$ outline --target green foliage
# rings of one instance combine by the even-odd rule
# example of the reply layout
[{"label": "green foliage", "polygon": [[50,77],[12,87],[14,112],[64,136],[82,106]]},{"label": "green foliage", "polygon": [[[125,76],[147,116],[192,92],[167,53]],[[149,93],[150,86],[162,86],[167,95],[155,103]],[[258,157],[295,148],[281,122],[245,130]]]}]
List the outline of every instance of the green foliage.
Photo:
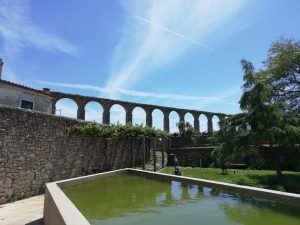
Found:
[{"label": "green foliage", "polygon": [[[281,191],[284,191],[284,188],[279,182],[274,171],[268,170],[238,170],[228,169],[228,173],[222,173],[222,169],[208,168],[200,168],[182,167],[182,175],[185,176],[197,178],[237,184],[270,189]],[[291,172],[285,171],[287,172],[283,172],[287,183],[290,188],[289,192],[300,193],[300,172]],[[174,170],[174,167],[164,167],[160,172],[172,174]]]},{"label": "green foliage", "polygon": [[[212,153],[218,160],[230,160],[230,158],[239,153],[246,154],[252,147],[267,148],[270,150],[270,155],[273,159],[278,177],[284,185],[284,181],[281,173],[280,160],[285,149],[292,148],[299,148],[300,140],[300,117],[296,112],[299,108],[299,104],[292,105],[300,101],[300,52],[300,45],[290,41],[286,42],[276,42],[270,49],[268,58],[265,62],[266,69],[256,72],[251,62],[244,60],[240,61],[244,71],[244,77],[243,94],[240,100],[240,107],[243,112],[225,119],[221,128],[214,136],[220,138],[230,138]],[[289,95],[290,91],[299,95]]]},{"label": "green foliage", "polygon": [[272,91],[272,101],[275,102],[281,101],[286,103],[288,106],[287,112],[291,114],[298,115],[300,114],[300,51],[300,42],[292,39],[286,39],[282,38],[275,42],[274,42],[269,50],[267,59],[263,62],[266,69],[260,71],[259,77]]},{"label": "green foliage", "polygon": [[[290,102],[292,101],[278,97],[278,91],[284,89],[288,89],[299,79],[300,65],[300,47],[299,43],[288,40],[282,40],[273,44],[269,52],[268,58],[264,63],[267,68],[256,72],[252,64],[245,60],[240,61],[244,71],[244,84],[243,86],[244,92],[240,100],[240,106],[243,111],[242,113],[232,116],[225,120],[223,126],[215,136],[220,137],[230,137],[230,141],[222,145],[217,151],[223,149],[225,153],[227,149],[231,149],[232,154],[240,150],[246,151],[251,146],[267,145],[271,147],[278,146],[282,149],[300,144],[300,119],[299,115],[294,115],[289,113],[291,108]],[[288,79],[291,82],[288,84]]]},{"label": "green foliage", "polygon": [[179,134],[180,136],[190,140],[195,140],[198,136],[199,138],[200,133],[201,132],[199,132],[193,128],[191,124],[189,122],[181,121],[176,124],[176,126],[177,126],[179,130]]},{"label": "green foliage", "polygon": [[70,130],[71,135],[72,134],[81,135],[86,135],[96,137],[110,138],[119,137],[133,137],[144,136],[147,138],[153,138],[155,137],[160,138],[164,138],[168,137],[168,134],[164,131],[157,129],[141,125],[134,125],[128,124],[124,125],[118,124],[113,124],[109,126],[107,125],[103,125],[95,123],[89,123],[87,124],[82,124],[73,126]]}]

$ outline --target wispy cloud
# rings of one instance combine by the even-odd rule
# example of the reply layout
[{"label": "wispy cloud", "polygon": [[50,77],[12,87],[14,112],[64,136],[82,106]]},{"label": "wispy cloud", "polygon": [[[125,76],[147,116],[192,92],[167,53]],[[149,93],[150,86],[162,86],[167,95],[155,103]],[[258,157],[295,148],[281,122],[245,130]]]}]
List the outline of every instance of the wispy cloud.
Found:
[{"label": "wispy cloud", "polygon": [[70,100],[64,99],[59,101],[56,104],[56,115],[64,116],[66,117],[77,118],[77,107],[76,103]]},{"label": "wispy cloud", "polygon": [[160,93],[148,92],[132,90],[117,88],[113,88],[101,87],[92,85],[78,84],[60,83],[44,81],[36,81],[37,83],[50,86],[77,89],[93,91],[110,95],[113,94],[123,94],[129,96],[149,98],[165,99],[172,100],[183,101],[187,101],[198,102],[204,105],[219,102],[219,103],[237,105],[237,103],[233,103],[225,101],[225,97],[226,98],[235,94],[239,92],[241,88],[234,88],[222,93],[222,95],[215,97],[197,96],[187,95],[183,95],[168,93]]},{"label": "wispy cloud", "polygon": [[246,5],[247,0],[242,0],[238,1],[234,0],[223,1],[217,0],[192,0],[188,1],[176,0],[168,0],[162,1],[155,0],[151,1],[135,1],[125,5],[124,6],[127,16],[126,22],[122,36],[116,48],[113,56],[111,74],[108,80],[106,87],[110,89],[129,88],[141,79],[164,66],[178,59],[189,49],[193,46],[198,46],[200,51],[204,49],[215,53],[228,56],[228,54],[222,52],[211,46],[204,44],[211,36],[215,35],[219,28],[231,19]]},{"label": "wispy cloud", "polygon": [[173,30],[158,24],[141,17],[137,15],[134,15],[136,18],[146,23],[154,26],[161,29],[166,31],[185,40],[191,42],[191,43],[207,49],[223,56],[230,57],[232,57],[231,56],[212,47],[198,41],[190,38]]},{"label": "wispy cloud", "polygon": [[5,79],[10,81],[13,82],[17,82],[17,78],[15,77],[17,77],[15,72],[14,69],[12,69],[10,65],[5,62],[5,65],[3,75],[3,80],[5,77]]},{"label": "wispy cloud", "polygon": [[50,51],[55,51],[62,52],[68,54],[75,55],[75,56],[79,54],[78,47],[62,38],[53,34],[51,34],[44,30],[40,27],[33,23],[30,19],[30,9],[28,0],[0,0],[0,36],[4,41],[4,50],[7,56],[11,58],[22,51],[26,47],[32,46],[43,50]]}]

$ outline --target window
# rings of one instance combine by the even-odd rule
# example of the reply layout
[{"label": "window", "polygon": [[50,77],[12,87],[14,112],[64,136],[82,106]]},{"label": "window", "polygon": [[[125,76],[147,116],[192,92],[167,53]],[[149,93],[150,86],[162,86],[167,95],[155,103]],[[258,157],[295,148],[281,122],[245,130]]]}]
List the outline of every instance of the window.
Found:
[{"label": "window", "polygon": [[30,109],[32,110],[33,108],[33,102],[28,101],[24,100],[22,100],[21,104],[21,108]]}]

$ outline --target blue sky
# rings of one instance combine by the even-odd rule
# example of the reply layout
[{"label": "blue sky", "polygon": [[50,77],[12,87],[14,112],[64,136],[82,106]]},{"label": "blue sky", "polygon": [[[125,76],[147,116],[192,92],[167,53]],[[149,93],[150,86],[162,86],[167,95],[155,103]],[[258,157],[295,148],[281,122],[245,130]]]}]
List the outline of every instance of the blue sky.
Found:
[{"label": "blue sky", "polygon": [[[145,103],[217,112],[232,113],[240,112],[238,102],[241,94],[242,74],[239,62],[243,57],[253,62],[256,67],[261,68],[261,61],[265,59],[270,44],[281,36],[299,38],[300,34],[300,19],[299,14],[300,4],[298,0],[277,1],[273,0],[189,0],[143,0],[104,1],[54,0],[49,1],[27,0],[0,0],[0,57],[4,59],[3,79],[38,88],[48,87],[52,90]],[[92,103],[87,106],[87,119],[100,121],[102,119],[96,104]],[[69,101],[61,101],[58,106],[63,115],[74,116],[76,111]],[[120,107],[113,107],[112,121],[123,121],[124,114]],[[136,110],[134,116],[134,122],[144,122],[144,111]],[[161,113],[155,112],[154,125],[162,128]],[[171,114],[171,130],[173,130],[178,116]],[[204,120],[201,119],[202,129],[206,129]],[[187,121],[191,120],[191,116],[187,116]]]}]

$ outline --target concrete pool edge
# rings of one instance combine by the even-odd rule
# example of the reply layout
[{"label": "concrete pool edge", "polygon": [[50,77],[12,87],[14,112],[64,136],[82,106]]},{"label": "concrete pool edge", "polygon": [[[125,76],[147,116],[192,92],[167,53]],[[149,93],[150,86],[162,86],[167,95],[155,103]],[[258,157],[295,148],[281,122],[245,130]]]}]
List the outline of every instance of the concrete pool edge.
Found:
[{"label": "concrete pool edge", "polygon": [[86,176],[74,178],[69,179],[55,182],[47,183],[45,189],[45,195],[44,206],[43,219],[45,225],[91,225],[88,221],[71,201],[64,193],[59,187],[78,184],[83,182],[87,182],[93,180],[103,177],[111,176],[123,173],[126,173],[128,169],[123,169],[107,172]]},{"label": "concrete pool edge", "polygon": [[135,169],[128,168],[102,173],[81,177],[74,178],[46,184],[46,189],[44,207],[44,221],[45,225],[88,225],[90,224],[71,201],[63,192],[60,188],[61,187],[73,185],[107,177],[125,173],[135,175],[140,175],[152,178],[168,181],[173,180],[186,183],[208,187],[254,196],[261,197],[277,201],[281,201],[300,206],[300,195],[296,194],[277,191],[265,189],[239,185],[207,180],[159,173]]},{"label": "concrete pool edge", "polygon": [[261,197],[276,201],[285,202],[294,205],[300,206],[300,194],[298,194],[287,192],[278,191],[269,189],[258,188],[249,186],[234,184],[203,179],[180,176],[168,174],[156,172],[146,171],[134,169],[128,169],[127,172],[135,174],[145,175],[149,177],[156,178],[160,178],[163,180],[169,180],[167,181],[173,180],[186,183],[203,186],[213,188],[220,189],[226,191],[234,192],[235,191],[242,194],[253,195],[256,197]]}]

